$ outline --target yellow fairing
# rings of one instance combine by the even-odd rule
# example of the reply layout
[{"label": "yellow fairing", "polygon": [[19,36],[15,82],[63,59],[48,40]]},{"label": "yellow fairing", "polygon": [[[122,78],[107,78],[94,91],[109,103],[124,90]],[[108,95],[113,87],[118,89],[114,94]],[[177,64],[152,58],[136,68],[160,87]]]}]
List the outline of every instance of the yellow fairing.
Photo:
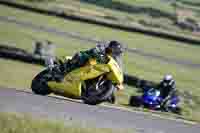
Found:
[{"label": "yellow fairing", "polygon": [[79,98],[81,95],[81,85],[82,81],[95,78],[105,73],[106,73],[110,72],[110,68],[109,65],[105,64],[97,64],[95,65],[87,65],[78,69],[75,70],[71,72],[66,75],[63,82],[62,83],[51,81],[52,82],[48,82],[48,86],[54,91],[67,97]]},{"label": "yellow fairing", "polygon": [[111,71],[107,76],[108,79],[118,84],[124,83],[123,82],[123,74],[121,70],[121,69],[118,64],[113,58],[109,56],[109,60],[110,59],[108,63],[108,65]]}]

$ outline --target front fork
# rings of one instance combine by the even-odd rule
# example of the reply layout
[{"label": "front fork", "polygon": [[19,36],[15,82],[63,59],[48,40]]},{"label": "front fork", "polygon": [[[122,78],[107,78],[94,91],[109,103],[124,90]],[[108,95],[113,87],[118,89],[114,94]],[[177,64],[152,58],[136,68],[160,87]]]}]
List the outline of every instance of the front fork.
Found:
[{"label": "front fork", "polygon": [[51,71],[52,71],[54,66],[55,66],[54,61],[55,59],[53,57],[49,56],[45,58],[45,65],[47,68],[48,69]]}]

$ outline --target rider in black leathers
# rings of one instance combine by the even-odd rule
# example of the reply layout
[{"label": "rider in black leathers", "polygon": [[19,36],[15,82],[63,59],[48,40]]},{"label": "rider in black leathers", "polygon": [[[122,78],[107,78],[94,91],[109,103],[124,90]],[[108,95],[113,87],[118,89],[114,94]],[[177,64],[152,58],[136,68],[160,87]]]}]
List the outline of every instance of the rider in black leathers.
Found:
[{"label": "rider in black leathers", "polygon": [[[97,47],[85,51],[81,51],[75,54],[72,58],[72,59],[63,63],[60,60],[61,64],[59,67],[55,67],[53,71],[55,71],[57,76],[57,78],[56,76],[57,81],[62,81],[65,73],[69,72],[77,68],[84,66],[90,58],[95,58],[98,64],[99,63],[106,63],[107,61],[107,56],[105,55],[109,55],[111,56],[116,60],[120,67],[122,67],[122,65],[121,56],[123,52],[123,48],[120,42],[114,40],[112,41],[111,41],[107,44],[100,44],[96,46]],[[117,89],[123,89],[123,85],[119,85]],[[51,62],[50,64],[52,64]],[[58,61],[59,63],[59,60]],[[59,73],[61,74],[58,74]]]},{"label": "rider in black leathers", "polygon": [[72,59],[71,62],[72,60],[71,64],[72,62],[73,67],[77,68],[83,66],[90,58],[94,58],[96,59],[98,63],[105,63],[106,61],[105,55],[108,54],[112,56],[118,63],[121,67],[121,63],[122,64],[120,59],[118,58],[120,58],[123,51],[122,45],[117,41],[111,41],[107,44],[100,44],[96,46],[96,47],[85,51],[81,51],[75,54]]},{"label": "rider in black leathers", "polygon": [[161,94],[161,97],[164,99],[162,103],[160,104],[164,106],[165,106],[165,105],[171,96],[175,94],[176,90],[175,81],[172,76],[173,75],[168,75],[170,74],[166,75],[165,75],[161,82],[158,84],[157,89],[159,89]]}]

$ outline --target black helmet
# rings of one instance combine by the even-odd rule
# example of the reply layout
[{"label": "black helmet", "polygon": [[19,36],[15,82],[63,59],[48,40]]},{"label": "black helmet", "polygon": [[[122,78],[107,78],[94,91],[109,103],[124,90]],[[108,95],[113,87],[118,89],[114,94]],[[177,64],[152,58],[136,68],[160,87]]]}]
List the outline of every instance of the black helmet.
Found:
[{"label": "black helmet", "polygon": [[123,51],[122,45],[117,41],[113,40],[111,41],[110,41],[107,48],[111,53],[116,54],[121,54]]}]

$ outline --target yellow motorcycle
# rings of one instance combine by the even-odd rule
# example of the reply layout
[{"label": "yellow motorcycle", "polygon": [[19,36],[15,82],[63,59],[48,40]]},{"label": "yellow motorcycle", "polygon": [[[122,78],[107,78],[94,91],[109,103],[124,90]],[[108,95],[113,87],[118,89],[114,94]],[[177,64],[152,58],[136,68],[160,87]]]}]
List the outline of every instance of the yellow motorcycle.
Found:
[{"label": "yellow motorcycle", "polygon": [[[88,104],[93,105],[99,104],[106,101],[114,102],[114,94],[116,90],[116,85],[122,84],[123,80],[123,74],[120,67],[117,62],[114,58],[108,55],[107,54],[107,59],[106,63],[97,63],[96,59],[89,59],[87,63],[84,66],[80,67],[68,72],[62,72],[62,74],[53,71],[55,67],[61,67],[61,64],[66,63],[71,61],[70,57],[66,57],[64,61],[60,64],[55,65],[53,69],[47,68],[38,74],[32,81],[31,87],[33,92],[36,94],[43,95],[47,95],[51,93],[64,96],[66,97],[78,99],[82,99],[84,103]],[[61,81],[56,80],[56,76],[60,76],[58,75],[63,76],[63,77]]]}]

